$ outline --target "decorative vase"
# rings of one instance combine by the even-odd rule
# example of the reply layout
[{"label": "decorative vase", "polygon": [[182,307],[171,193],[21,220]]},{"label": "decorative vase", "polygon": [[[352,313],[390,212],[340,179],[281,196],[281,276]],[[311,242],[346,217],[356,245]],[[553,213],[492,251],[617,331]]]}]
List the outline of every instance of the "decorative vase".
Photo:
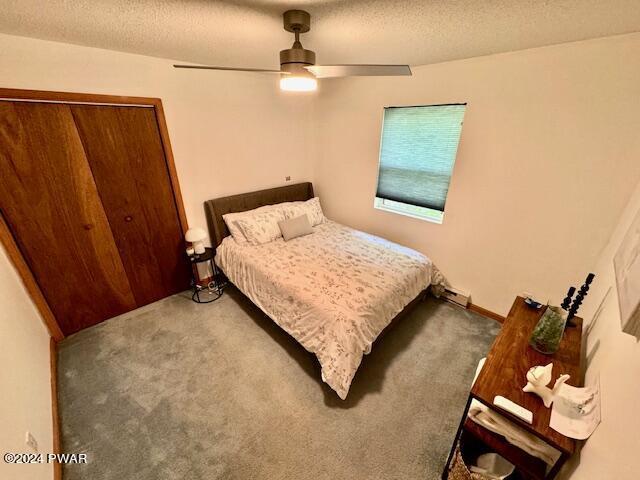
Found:
[{"label": "decorative vase", "polygon": [[534,329],[529,342],[532,347],[541,353],[549,355],[555,353],[559,348],[565,328],[567,320],[567,312],[559,307],[548,306]]}]

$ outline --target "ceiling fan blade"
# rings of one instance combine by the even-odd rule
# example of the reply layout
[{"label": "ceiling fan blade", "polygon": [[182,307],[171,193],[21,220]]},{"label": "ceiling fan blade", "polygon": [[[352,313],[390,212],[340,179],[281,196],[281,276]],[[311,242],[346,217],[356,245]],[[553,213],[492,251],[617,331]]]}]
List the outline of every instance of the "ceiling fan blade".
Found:
[{"label": "ceiling fan blade", "polygon": [[344,77],[349,76],[408,76],[412,75],[411,68],[407,65],[380,65],[355,64],[351,65],[315,65],[304,67],[318,78]]},{"label": "ceiling fan blade", "polygon": [[267,73],[288,74],[288,72],[283,72],[279,70],[263,69],[248,68],[230,67],[214,66],[196,65],[183,65],[176,64],[172,65],[176,68],[189,69],[217,70],[228,71],[256,72],[257,73]]}]

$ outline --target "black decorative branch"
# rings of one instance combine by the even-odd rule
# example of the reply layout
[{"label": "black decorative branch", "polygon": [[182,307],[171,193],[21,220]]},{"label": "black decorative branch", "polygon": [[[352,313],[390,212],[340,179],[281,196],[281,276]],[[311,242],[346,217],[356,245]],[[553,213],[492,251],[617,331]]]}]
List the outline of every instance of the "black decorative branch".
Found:
[{"label": "black decorative branch", "polygon": [[566,311],[568,311],[572,300],[573,294],[575,293],[576,289],[575,287],[571,286],[568,291],[567,295],[560,306]]},{"label": "black decorative branch", "polygon": [[584,298],[587,294],[590,286],[596,274],[589,273],[584,283],[578,292],[569,310],[567,321],[569,326],[575,326],[575,323],[571,322],[572,318],[576,315],[582,303]]}]

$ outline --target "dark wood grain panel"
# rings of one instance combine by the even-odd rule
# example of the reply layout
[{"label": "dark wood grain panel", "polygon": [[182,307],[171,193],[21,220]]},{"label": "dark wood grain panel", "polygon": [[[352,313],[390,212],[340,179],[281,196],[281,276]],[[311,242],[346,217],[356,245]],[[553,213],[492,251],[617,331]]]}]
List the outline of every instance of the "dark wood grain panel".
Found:
[{"label": "dark wood grain panel", "polygon": [[69,334],[134,308],[135,303],[123,265],[121,261],[74,123],[70,109],[67,105],[0,101],[0,205],[9,228],[23,256],[64,333]]},{"label": "dark wood grain panel", "polygon": [[138,306],[147,304],[188,288],[189,282],[189,272],[184,251],[183,233],[154,109],[138,107],[77,105],[71,107],[79,133],[119,250]]},{"label": "dark wood grain panel", "polygon": [[580,363],[580,352],[582,329],[582,319],[576,317],[577,327],[566,330],[558,352],[552,355],[543,355],[528,345],[531,333],[541,316],[542,312],[527,307],[522,297],[517,297],[487,358],[486,362],[471,391],[472,396],[487,405],[492,407],[495,396],[500,395],[505,397],[533,412],[533,424],[530,425],[503,411],[504,415],[565,453],[572,454],[575,448],[575,441],[562,435],[549,427],[551,409],[545,408],[540,398],[534,394],[522,392],[522,389],[526,383],[526,373],[532,366],[543,365],[554,362],[552,384],[562,374],[567,373],[572,377],[567,383],[576,386],[581,386]]},{"label": "dark wood grain panel", "polygon": [[24,286],[35,305],[52,339],[58,342],[64,339],[65,337],[43,293],[19,248],[3,216],[0,211],[0,242],[5,248],[7,254],[22,281]]},{"label": "dark wood grain panel", "polygon": [[8,99],[70,103],[115,104],[151,105],[157,107],[161,107],[161,101],[159,98],[141,97],[84,93],[68,92],[46,91],[22,89],[0,88],[0,99]]}]

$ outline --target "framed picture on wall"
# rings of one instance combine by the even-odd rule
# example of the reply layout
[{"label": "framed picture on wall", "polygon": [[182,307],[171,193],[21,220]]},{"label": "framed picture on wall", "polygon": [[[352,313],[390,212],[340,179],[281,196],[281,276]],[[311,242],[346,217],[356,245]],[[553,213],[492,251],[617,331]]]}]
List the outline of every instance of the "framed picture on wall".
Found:
[{"label": "framed picture on wall", "polygon": [[640,339],[640,211],[638,211],[614,258],[614,265],[622,327],[623,331]]}]

